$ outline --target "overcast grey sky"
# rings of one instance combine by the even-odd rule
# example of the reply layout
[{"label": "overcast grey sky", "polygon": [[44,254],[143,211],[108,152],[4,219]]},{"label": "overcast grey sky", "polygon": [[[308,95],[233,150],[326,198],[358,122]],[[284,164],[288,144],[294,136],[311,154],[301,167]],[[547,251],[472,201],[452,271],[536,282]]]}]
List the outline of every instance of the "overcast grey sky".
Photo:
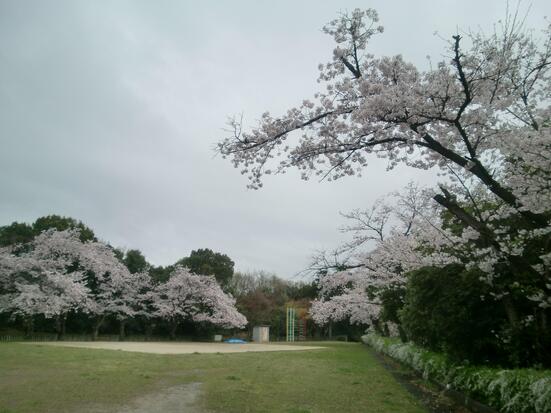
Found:
[{"label": "overcast grey sky", "polygon": [[[305,267],[313,250],[334,247],[343,239],[336,229],[344,223],[337,212],[368,206],[377,198],[414,180],[427,184],[435,182],[435,173],[402,168],[386,173],[384,162],[374,160],[363,178],[351,178],[333,182],[301,181],[296,173],[269,178],[261,191],[246,190],[247,180],[226,161],[214,155],[213,146],[223,135],[227,116],[243,113],[249,126],[266,110],[277,114],[311,96],[321,87],[316,83],[318,63],[329,60],[332,50],[331,39],[319,30],[340,11],[371,7],[378,10],[386,32],[373,40],[369,50],[376,55],[403,54],[406,59],[425,67],[427,54],[439,61],[445,46],[440,36],[448,39],[460,26],[487,29],[505,14],[506,1],[420,1],[202,1],[0,1],[0,226],[16,221],[33,222],[37,217],[54,213],[78,218],[94,229],[98,236],[118,247],[140,249],[153,264],[169,264],[198,248],[210,248],[230,255],[239,270],[263,269],[288,278]],[[541,28],[551,8],[549,1],[533,0],[527,26]]]}]

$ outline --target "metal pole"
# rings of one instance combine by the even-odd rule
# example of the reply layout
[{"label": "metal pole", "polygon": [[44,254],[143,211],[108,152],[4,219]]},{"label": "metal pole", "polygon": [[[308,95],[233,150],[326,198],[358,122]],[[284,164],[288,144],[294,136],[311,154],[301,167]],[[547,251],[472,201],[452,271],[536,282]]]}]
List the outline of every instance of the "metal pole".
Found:
[{"label": "metal pole", "polygon": [[290,308],[288,307],[286,307],[286,341],[289,342],[290,340],[289,328],[290,326]]}]

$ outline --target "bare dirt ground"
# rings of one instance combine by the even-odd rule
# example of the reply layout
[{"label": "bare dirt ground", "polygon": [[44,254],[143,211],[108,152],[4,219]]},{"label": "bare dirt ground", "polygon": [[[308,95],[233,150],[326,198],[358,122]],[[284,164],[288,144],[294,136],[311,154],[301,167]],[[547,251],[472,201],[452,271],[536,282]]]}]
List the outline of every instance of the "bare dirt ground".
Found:
[{"label": "bare dirt ground", "polygon": [[154,412],[171,413],[173,412],[200,413],[200,409],[196,404],[200,391],[200,383],[191,383],[189,384],[172,387],[167,389],[162,392],[149,395],[145,395],[135,400],[130,404],[117,411],[117,413],[149,413]]},{"label": "bare dirt ground", "polygon": [[173,413],[206,413],[197,404],[201,389],[201,383],[190,383],[188,384],[170,387],[159,392],[146,394],[134,399],[124,406],[118,407],[110,407],[98,405],[73,412],[75,413]]},{"label": "bare dirt ground", "polygon": [[288,351],[307,350],[322,349],[325,347],[279,344],[256,344],[252,343],[242,344],[216,343],[202,343],[180,342],[176,343],[168,342],[42,342],[39,344],[67,347],[73,347],[97,349],[120,350],[134,352],[165,354],[182,354],[205,353],[230,353],[253,352],[280,351]]}]

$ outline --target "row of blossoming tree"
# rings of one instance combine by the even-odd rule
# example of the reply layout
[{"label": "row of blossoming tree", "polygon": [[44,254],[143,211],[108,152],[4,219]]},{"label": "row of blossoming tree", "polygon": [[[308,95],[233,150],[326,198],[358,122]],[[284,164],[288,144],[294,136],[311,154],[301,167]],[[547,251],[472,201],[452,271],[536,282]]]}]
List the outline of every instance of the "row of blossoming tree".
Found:
[{"label": "row of blossoming tree", "polygon": [[[217,149],[248,177],[252,188],[260,188],[262,175],[282,173],[289,168],[298,168],[305,180],[315,175],[330,180],[363,173],[371,155],[388,159],[389,169],[401,163],[413,168],[438,169],[443,178],[437,189],[421,191],[411,185],[392,201],[379,202],[370,210],[349,213],[353,241],[329,257],[322,255],[319,260],[321,297],[311,310],[319,323],[342,319],[370,325],[383,316],[398,321],[415,299],[407,296],[407,290],[425,294],[433,283],[421,283],[422,271],[448,276],[449,298],[465,296],[466,301],[479,297],[480,311],[471,312],[479,318],[498,307],[504,321],[497,327],[490,322],[486,326],[488,340],[503,344],[518,343],[509,360],[518,364],[551,363],[548,349],[551,345],[551,130],[551,25],[539,32],[526,28],[517,12],[509,15],[489,33],[467,32],[451,36],[443,60],[423,71],[400,56],[376,57],[365,52],[371,36],[383,32],[375,10],[355,10],[330,22],[323,30],[337,42],[330,62],[320,65],[319,82],[326,85],[326,89],[278,118],[264,112],[258,126],[247,131],[239,121],[230,121],[234,134],[220,141]],[[434,315],[429,307],[417,313],[417,319],[430,323]],[[396,287],[406,288],[406,296],[389,294]],[[384,307],[385,296],[388,303],[397,302],[398,312]],[[459,283],[449,291],[459,278],[470,280],[469,288]],[[434,294],[433,303],[441,294]]]},{"label": "row of blossoming tree", "polygon": [[243,328],[247,322],[246,318],[236,310],[234,298],[224,292],[213,276],[199,275],[182,266],[174,266],[166,282],[154,282],[147,271],[131,273],[118,257],[112,247],[94,239],[83,239],[81,231],[76,228],[61,230],[51,228],[44,231],[25,243],[16,243],[0,248],[0,313],[7,313],[25,320],[28,328],[32,327],[33,320],[39,316],[55,320],[55,328],[59,339],[64,335],[67,316],[72,313],[83,313],[93,320],[93,339],[97,338],[100,328],[108,318],[118,320],[122,338],[127,320],[139,318],[150,326],[158,320],[163,320],[170,325],[170,335],[174,338],[178,325],[185,321],[211,324],[225,328]]}]

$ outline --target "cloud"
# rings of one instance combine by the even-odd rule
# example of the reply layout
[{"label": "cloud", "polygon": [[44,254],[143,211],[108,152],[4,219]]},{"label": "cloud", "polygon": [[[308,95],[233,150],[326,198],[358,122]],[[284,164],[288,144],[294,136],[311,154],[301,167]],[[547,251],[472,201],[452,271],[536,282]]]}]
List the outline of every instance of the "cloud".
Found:
[{"label": "cloud", "polygon": [[[434,183],[434,173],[401,168],[387,174],[384,162],[376,159],[365,177],[329,183],[302,182],[295,172],[268,179],[262,191],[247,191],[245,178],[219,157],[214,156],[213,145],[224,133],[226,116],[243,112],[248,125],[252,125],[264,110],[278,113],[312,95],[320,86],[315,82],[317,64],[330,56],[331,41],[318,30],[340,10],[355,8],[357,2],[263,2],[251,1],[219,3],[164,2],[4,1],[0,6],[0,166],[0,222],[31,221],[42,215],[57,213],[83,220],[101,237],[118,246],[141,249],[154,264],[170,264],[196,248],[211,248],[228,254],[240,269],[264,269],[288,277],[304,268],[313,249],[334,246],[343,238],[336,229],[343,223],[337,212],[367,206],[384,193],[400,188],[411,178]],[[428,53],[439,60],[444,45],[432,32],[454,33],[457,25],[489,24],[504,14],[501,2],[414,2],[375,2],[387,31],[372,43],[375,54],[400,54],[422,66]],[[539,18],[549,6],[533,1],[531,16]]]}]

